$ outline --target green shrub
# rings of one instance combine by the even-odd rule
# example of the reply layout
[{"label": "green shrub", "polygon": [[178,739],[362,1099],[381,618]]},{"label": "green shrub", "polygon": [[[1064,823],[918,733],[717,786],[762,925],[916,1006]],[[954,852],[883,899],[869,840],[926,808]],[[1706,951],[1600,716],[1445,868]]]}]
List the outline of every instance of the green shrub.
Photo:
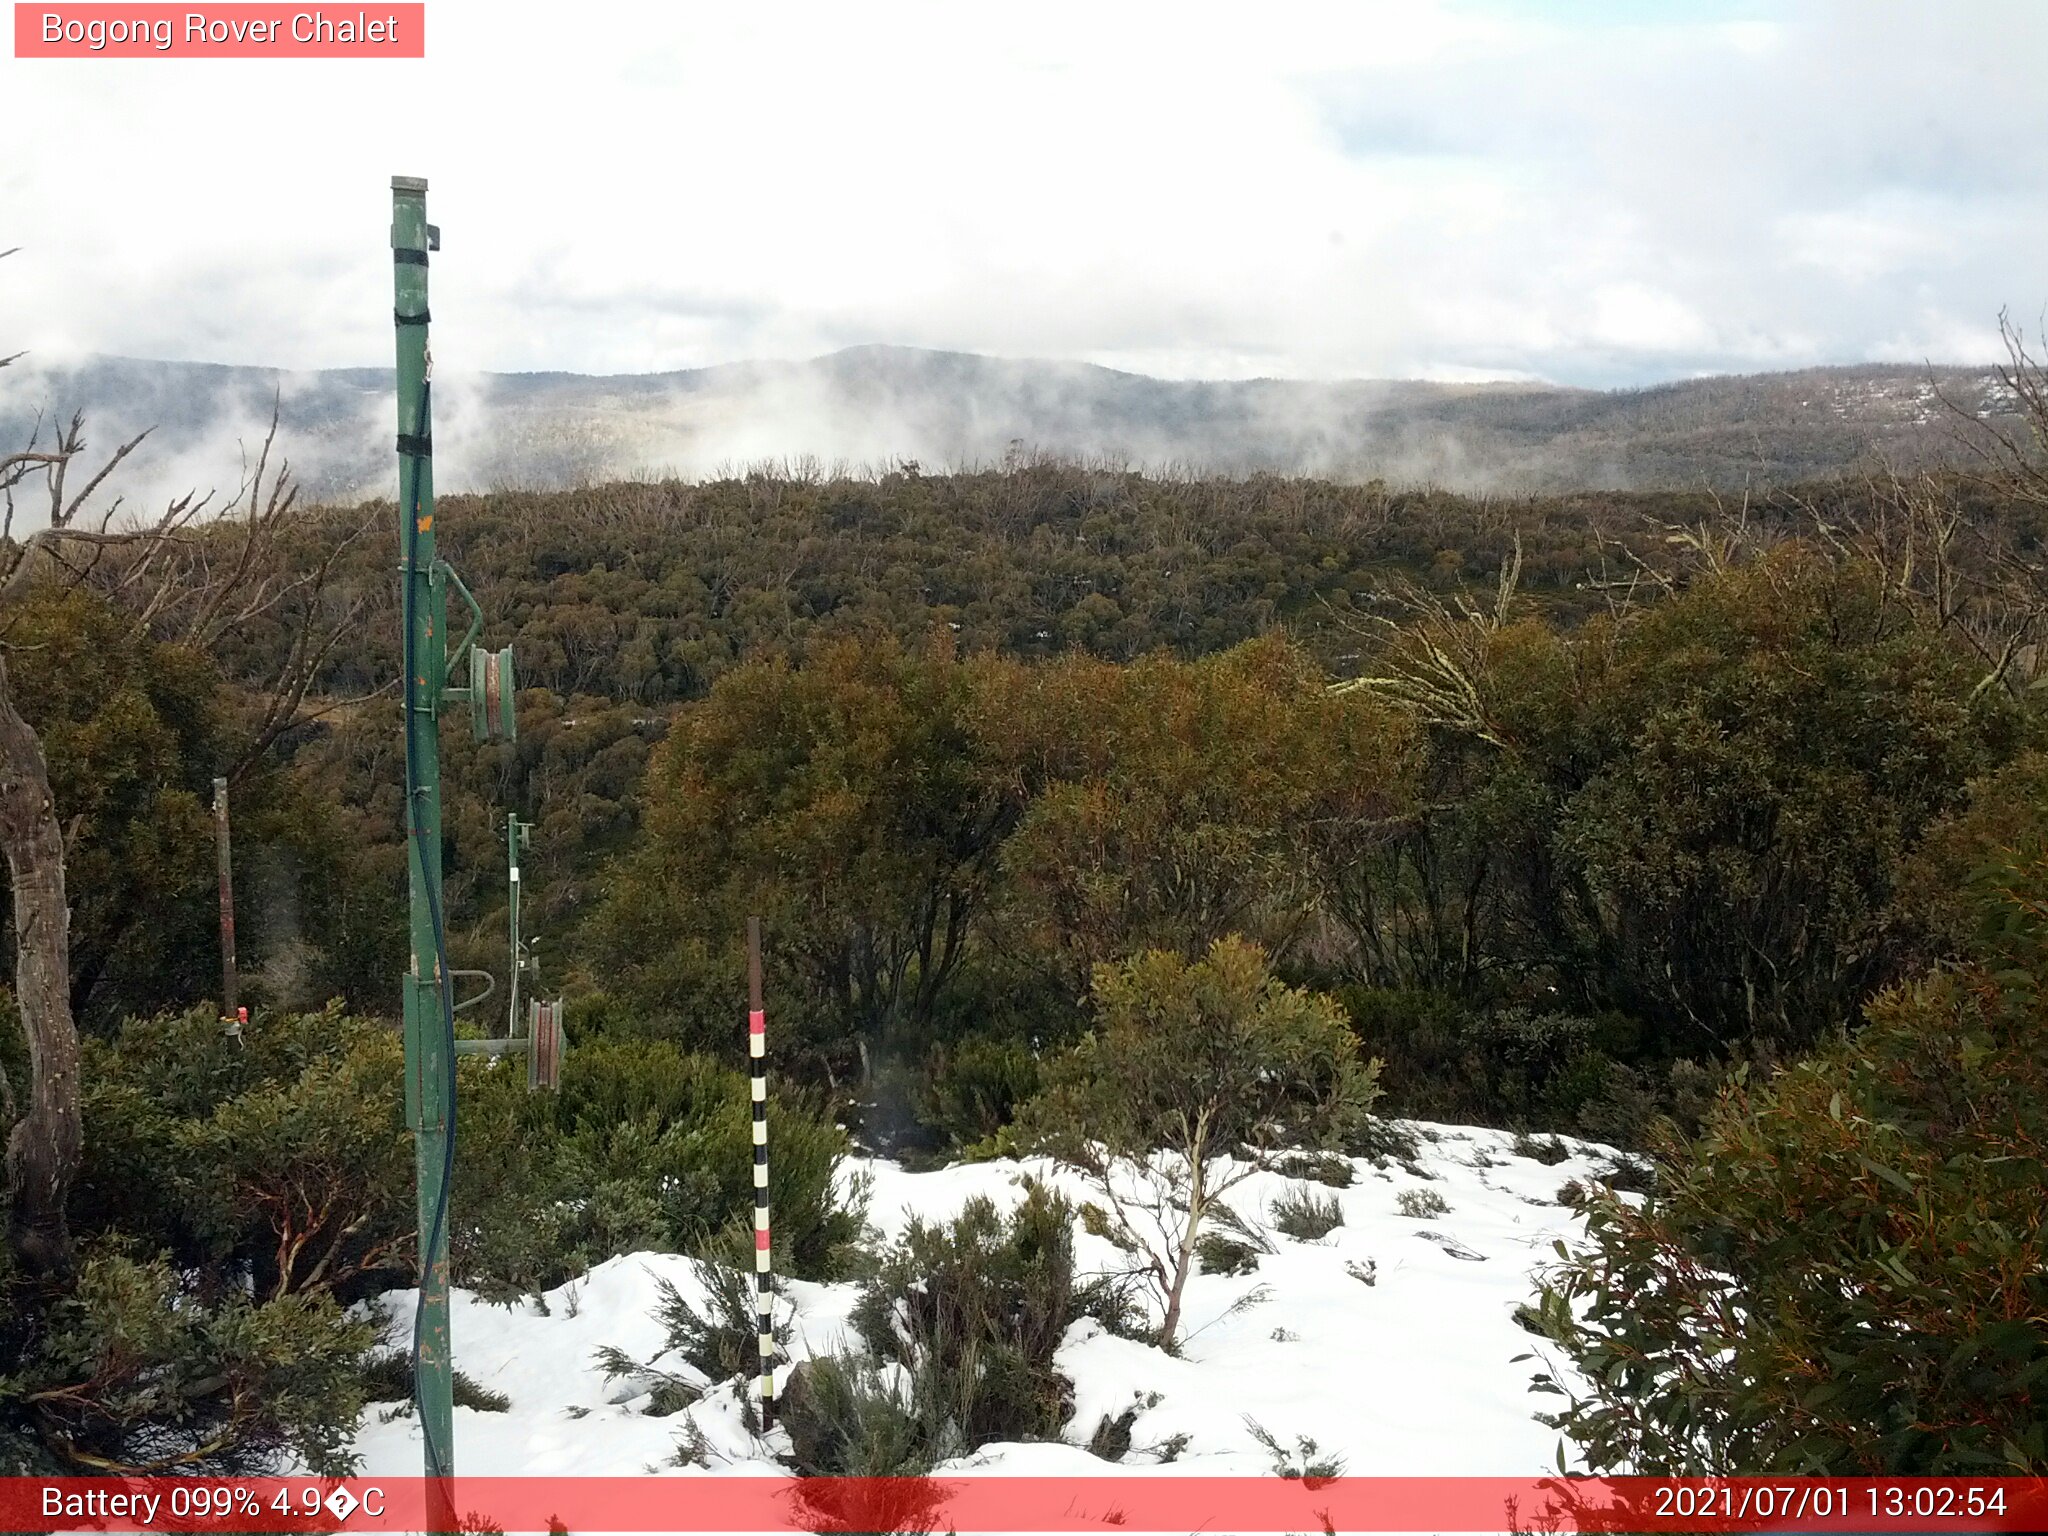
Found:
[{"label": "green shrub", "polygon": [[1288,1178],[1313,1181],[1338,1189],[1352,1187],[1356,1173],[1348,1158],[1329,1154],[1296,1154],[1285,1155],[1274,1163],[1274,1171]]},{"label": "green shrub", "polygon": [[624,1123],[648,1124],[658,1135],[674,1127],[692,1128],[714,1118],[729,1099],[734,1072],[706,1056],[688,1053],[668,1042],[628,1039],[597,1039],[565,1056],[554,1111],[555,1124],[564,1134],[601,1133]]},{"label": "green shrub", "polygon": [[803,1361],[792,1370],[779,1407],[797,1473],[809,1479],[799,1497],[810,1522],[823,1530],[930,1531],[938,1519],[939,1501],[930,1488],[913,1481],[888,1487],[835,1485],[831,1478],[919,1479],[939,1462],[997,1440],[1056,1439],[1067,1408],[1067,1385],[1051,1365],[1058,1343],[1087,1300],[1073,1287],[1072,1206],[1034,1184],[1007,1218],[983,1197],[970,1201],[953,1222],[936,1226],[917,1221],[881,1256],[856,1305],[852,1319],[864,1347]]},{"label": "green shrub", "polygon": [[1883,996],[1860,1034],[1766,1080],[1737,1079],[1696,1139],[1669,1138],[1657,1192],[1640,1208],[1598,1190],[1588,1198],[1590,1247],[1554,1270],[1539,1306],[1545,1329],[1579,1374],[1556,1373],[1542,1382],[1569,1402],[1553,1421],[1579,1444],[1590,1468],[1653,1474],[2015,1474],[2048,1471],[2048,1421],[2039,1404],[2048,1369],[2048,1239],[2040,1220],[2040,1190],[2048,1185],[2048,1040],[2031,959],[1994,980],[1982,970],[1940,975]]},{"label": "green shrub", "polygon": [[1259,1252],[1252,1244],[1219,1231],[1211,1231],[1201,1235],[1194,1246],[1201,1273],[1234,1276],[1248,1275],[1256,1271],[1259,1264]]},{"label": "green shrub", "polygon": [[[713,1383],[741,1378],[750,1383],[761,1373],[759,1295],[751,1259],[751,1234],[733,1231],[714,1245],[719,1261],[698,1260],[695,1271],[707,1298],[701,1311],[666,1277],[656,1281],[660,1300],[656,1315],[663,1328],[663,1342],[655,1358],[674,1352]],[[700,1385],[680,1375],[637,1360],[614,1346],[599,1349],[595,1360],[608,1379],[636,1376],[649,1379],[654,1400],[649,1412],[659,1415],[675,1412],[698,1398]],[[779,1356],[788,1342],[787,1318],[771,1323],[773,1339]],[[740,1400],[751,1424],[758,1428],[756,1394],[743,1390]]]},{"label": "green shrub", "polygon": [[[457,1278],[495,1300],[551,1288],[610,1256],[644,1249],[710,1255],[726,1229],[751,1224],[753,1207],[751,1105],[748,1078],[657,1039],[606,1038],[565,1058],[560,1096],[529,1095],[521,1073],[480,1072],[465,1104],[457,1209],[462,1218],[453,1246]],[[798,1088],[777,1094],[770,1106],[770,1192],[777,1273],[808,1279],[842,1275],[863,1226],[867,1184],[844,1175],[849,1139],[827,1116],[817,1095]]]},{"label": "green shrub", "polygon": [[1334,1196],[1319,1196],[1306,1189],[1290,1189],[1274,1200],[1269,1208],[1274,1226],[1285,1235],[1303,1241],[1317,1241],[1344,1222],[1342,1206]]},{"label": "green shrub", "polygon": [[792,1441],[791,1465],[801,1477],[911,1478],[927,1472],[946,1455],[956,1454],[956,1442],[943,1442],[935,1449],[930,1440],[928,1424],[918,1412],[900,1371],[859,1350],[810,1358],[794,1367],[779,1406],[781,1420]]},{"label": "green shrub", "polygon": [[866,1347],[805,1361],[794,1367],[781,1404],[781,1419],[791,1438],[793,1468],[808,1480],[799,1496],[811,1523],[822,1530],[930,1531],[939,1519],[940,1500],[922,1483],[834,1485],[833,1478],[919,1479],[938,1463],[995,1441],[1057,1439],[1068,1405],[1067,1385],[1051,1364],[1058,1344],[1083,1304],[1073,1280],[1072,1206],[1033,1183],[1018,1209],[1005,1219],[986,1198],[976,1198],[948,1225],[915,1222],[880,1258],[854,1309],[853,1322]]},{"label": "green shrub", "polygon": [[1410,1189],[1401,1191],[1397,1197],[1396,1204],[1401,1214],[1409,1218],[1424,1219],[1449,1214],[1450,1207],[1442,1195],[1431,1189]]},{"label": "green shrub", "polygon": [[[1383,1061],[1382,1083],[1391,1112],[1412,1118],[1518,1129],[1560,1130],[1634,1150],[1649,1145],[1660,1119],[1671,1118],[1683,1129],[1695,1128],[1726,1068],[1717,1063],[1662,1056],[1668,1045],[1621,1013],[1589,1015],[1467,1003],[1447,993],[1351,986],[1338,991],[1365,1050]],[[1409,1149],[1356,1146],[1358,1154],[1400,1157]],[[1737,1052],[1743,1059],[1762,1060],[1762,1042],[1743,1042]]]},{"label": "green shrub", "polygon": [[267,1015],[236,1045],[211,1009],[128,1022],[112,1042],[87,1042],[82,1070],[86,1155],[74,1201],[75,1224],[83,1233],[117,1232],[180,1263],[248,1284],[259,1297],[328,1290],[348,1302],[410,1278],[414,1237],[413,1154],[402,1116],[402,1056],[398,1037],[389,1027],[330,1009],[320,1013]]},{"label": "green shrub", "polygon": [[282,1453],[295,1457],[317,1473],[341,1475],[353,1470],[352,1442],[363,1398],[363,1362],[375,1334],[371,1323],[348,1319],[329,1294],[298,1292],[259,1302],[235,1290],[210,1295],[163,1259],[138,1261],[105,1242],[88,1248],[71,1288],[56,1297],[14,1277],[0,1275],[6,1371],[0,1378],[0,1463],[15,1471],[104,1476],[111,1472],[219,1476],[265,1469]]},{"label": "green shrub", "polygon": [[1095,1319],[1111,1336],[1153,1343],[1155,1337],[1150,1327],[1148,1313],[1135,1293],[1136,1279],[1126,1272],[1092,1275],[1077,1288],[1076,1311],[1078,1316]]},{"label": "green shrub", "polygon": [[1635,1059],[1642,1049],[1640,1031],[1621,1015],[1586,1016],[1510,1006],[1481,1009],[1443,993],[1350,987],[1339,992],[1365,1051],[1383,1060],[1381,1081],[1392,1112],[1412,1118],[1502,1126],[1526,1124],[1574,1125],[1583,1108],[1603,1098],[1616,1063]]},{"label": "green shrub", "polygon": [[1080,1315],[1075,1288],[1071,1205],[1033,1182],[1020,1206],[1006,1218],[985,1197],[971,1199],[952,1223],[932,1226],[916,1219],[882,1256],[851,1314],[854,1325],[878,1359],[905,1367],[917,1413],[935,1427],[942,1424],[970,1450],[994,1441],[1056,1439],[1064,1417],[1067,1385],[1052,1363],[1068,1325]]},{"label": "green shrub", "polygon": [[[366,1403],[393,1403],[403,1405],[396,1411],[401,1414],[411,1411],[414,1388],[413,1362],[409,1351],[387,1351],[367,1359],[362,1369],[362,1395]],[[463,1371],[457,1370],[452,1374],[452,1394],[455,1405],[481,1412],[503,1413],[509,1410],[511,1399],[504,1394],[483,1387]]]},{"label": "green shrub", "polygon": [[[697,1273],[706,1293],[706,1307],[701,1311],[691,1305],[669,1281],[660,1282],[662,1302],[658,1316],[664,1327],[664,1348],[678,1351],[686,1361],[713,1381],[758,1375],[760,1367],[759,1291],[754,1271],[737,1263],[739,1243],[726,1243],[728,1263],[698,1262]],[[787,1321],[772,1323],[772,1337],[779,1350],[787,1344]]]},{"label": "green shrub", "polygon": [[1096,1031],[1047,1066],[1047,1086],[1020,1118],[1020,1139],[1074,1168],[1105,1192],[1139,1169],[1147,1186],[1138,1198],[1114,1198],[1105,1225],[1155,1290],[1162,1309],[1160,1345],[1170,1352],[1178,1340],[1185,1285],[1196,1260],[1194,1245],[1227,1190],[1290,1150],[1339,1146],[1368,1126],[1377,1096],[1377,1062],[1363,1062],[1337,1004],[1327,996],[1288,986],[1272,974],[1261,948],[1227,937],[1193,962],[1165,950],[1095,970]]},{"label": "green shrub", "polygon": [[934,1052],[925,1075],[921,1100],[922,1120],[952,1146],[968,1146],[994,1137],[1012,1123],[1019,1106],[1036,1094],[1041,1083],[1038,1062],[1028,1048],[1013,1041],[971,1036]]}]

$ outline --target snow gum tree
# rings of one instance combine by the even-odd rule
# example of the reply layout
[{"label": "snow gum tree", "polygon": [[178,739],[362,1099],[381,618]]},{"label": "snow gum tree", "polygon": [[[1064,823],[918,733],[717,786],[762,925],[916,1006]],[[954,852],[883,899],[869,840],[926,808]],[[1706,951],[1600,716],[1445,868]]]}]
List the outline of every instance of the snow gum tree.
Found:
[{"label": "snow gum tree", "polygon": [[1180,1340],[1184,1288],[1194,1265],[1197,1239],[1229,1190],[1263,1168],[1282,1147],[1341,1147],[1361,1130],[1378,1095],[1378,1062],[1363,1062],[1342,1009],[1329,997],[1287,986],[1271,975],[1263,950],[1235,936],[1217,940],[1197,962],[1163,950],[1096,967],[1093,986],[1096,1027],[1070,1053],[1048,1064],[1044,1091],[1025,1108],[1023,1140],[1086,1176],[1106,1202],[1110,1234],[1128,1253],[1164,1308],[1158,1343],[1171,1352]]}]

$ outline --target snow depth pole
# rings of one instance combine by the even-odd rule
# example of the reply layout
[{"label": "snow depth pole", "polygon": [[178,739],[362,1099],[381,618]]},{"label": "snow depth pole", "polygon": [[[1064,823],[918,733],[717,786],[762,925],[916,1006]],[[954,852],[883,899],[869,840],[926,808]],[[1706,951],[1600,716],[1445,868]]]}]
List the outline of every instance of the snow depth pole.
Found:
[{"label": "snow depth pole", "polygon": [[448,663],[444,584],[437,579],[431,444],[428,259],[439,233],[425,221],[425,179],[393,177],[390,241],[394,265],[403,657],[402,685],[410,896],[410,965],[403,984],[403,1030],[407,1111],[416,1146],[419,1296],[414,1335],[414,1391],[423,1436],[432,1530],[455,1530],[447,1480],[453,1477],[452,1368],[448,1308],[448,1204],[454,1137],[454,1038],[452,980],[446,961],[442,901],[442,821],[440,791],[439,714]]},{"label": "snow depth pole", "polygon": [[771,1428],[774,1401],[771,1250],[766,1104],[765,1023],[761,953],[761,923],[758,916],[750,916],[747,929],[749,989],[749,1050],[753,1068],[751,1085],[757,1305],[762,1429],[764,1434]]}]

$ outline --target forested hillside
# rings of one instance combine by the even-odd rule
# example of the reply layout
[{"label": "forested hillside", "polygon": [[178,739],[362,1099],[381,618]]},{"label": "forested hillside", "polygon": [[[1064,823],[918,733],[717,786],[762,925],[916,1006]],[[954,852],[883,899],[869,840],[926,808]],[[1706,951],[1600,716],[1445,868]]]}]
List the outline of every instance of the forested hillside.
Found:
[{"label": "forested hillside", "polygon": [[[1413,380],[1165,380],[1084,364],[871,345],[799,362],[741,363],[649,375],[464,374],[460,358],[446,357],[435,396],[442,489],[563,488],[670,473],[709,479],[764,463],[878,471],[912,460],[931,473],[1001,464],[1020,452],[1158,473],[1310,475],[1484,494],[1538,494],[1589,488],[1656,491],[1780,485],[1887,465],[1909,470],[1966,459],[1969,419],[2008,420],[2020,405],[1989,369],[1895,364],[1690,379],[1634,389],[1599,390],[1534,383],[1447,384]],[[387,370],[345,369],[309,372],[108,357],[45,365],[32,355],[0,379],[0,442],[24,436],[33,419],[85,398],[109,435],[155,427],[155,455],[137,470],[148,490],[173,495],[231,470],[236,439],[254,440],[277,399],[301,475],[314,496],[352,500],[387,492],[391,475],[382,446],[394,412]]]},{"label": "forested hillside", "polygon": [[[519,740],[483,748],[447,731],[451,961],[503,967],[506,812],[537,826],[522,876],[547,986],[569,997],[571,1057],[558,1099],[468,1066],[458,1279],[489,1296],[538,1292],[622,1251],[723,1252],[747,1200],[737,1027],[745,918],[764,917],[780,1085],[777,1241],[795,1274],[857,1273],[860,1214],[832,1193],[848,1140],[914,1160],[1093,1145],[1104,1108],[1083,1094],[1205,1018],[1247,1029],[1239,1056],[1306,1051],[1272,1114],[1322,1113],[1306,1145],[1402,1156],[1388,1113],[1595,1139],[1629,1154],[1603,1174],[1622,1189],[1692,1177],[1694,1145],[1732,1145],[1740,1115],[1778,1116],[1774,1068],[1808,1059],[1901,1093],[1898,1061],[1962,1010],[1991,1062],[2033,994],[1958,993],[1926,978],[2004,963],[1985,939],[2032,889],[2047,745],[2034,699],[2041,509],[2009,482],[1837,479],[1744,500],[1705,493],[1482,499],[1272,476],[1165,479],[1021,461],[983,474],[612,483],[583,491],[444,498],[443,541],[518,664]],[[119,564],[34,594],[13,614],[13,664],[71,823],[73,1003],[87,1037],[84,1164],[71,1217],[101,1288],[64,1302],[103,1329],[136,1326],[194,1275],[251,1274],[279,1338],[322,1338],[321,1390],[249,1422],[231,1444],[333,1459],[364,1342],[326,1312],[404,1279],[410,1244],[391,1017],[406,943],[390,506],[293,512],[279,524],[289,565],[324,577],[299,606],[254,604],[202,654],[136,619]],[[233,765],[247,1047],[224,1041],[214,1020],[212,776]],[[15,1443],[136,1459],[155,1435],[148,1408],[97,1396],[90,1410],[23,1410]],[[1944,1467],[1957,1435],[1886,1451],[1736,1448],[1727,1465]],[[1930,1390],[1928,1411],[2026,1420],[2025,1350],[1990,1380]],[[330,620],[295,726],[264,749],[260,692]],[[1626,1203],[1605,1208],[1613,1262],[1697,1238],[1682,1207],[1635,1226]],[[1541,1324],[1574,1359],[1641,1345],[1628,1318],[1576,1325],[1552,1303]],[[1594,1455],[1662,1455],[1590,1401],[1565,1418]],[[223,1312],[184,1345],[201,1381],[237,1325]],[[136,1206],[143,1168],[172,1169],[169,1201]],[[2009,1187],[1961,1191],[1995,1222]],[[36,1355],[22,1369],[56,1383],[73,1367]],[[122,1233],[171,1267],[114,1256]],[[1872,1361],[1858,1390],[1912,1366]],[[314,1218],[283,1187],[323,1189]],[[201,539],[232,553],[232,522]],[[28,1070],[10,1031],[9,1081]]]}]

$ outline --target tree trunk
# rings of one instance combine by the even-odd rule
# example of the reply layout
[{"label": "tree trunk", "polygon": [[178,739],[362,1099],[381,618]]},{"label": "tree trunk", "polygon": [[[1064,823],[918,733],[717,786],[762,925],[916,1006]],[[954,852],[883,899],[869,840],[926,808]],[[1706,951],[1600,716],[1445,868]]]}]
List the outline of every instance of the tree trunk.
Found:
[{"label": "tree trunk", "polygon": [[9,1243],[25,1271],[39,1275],[68,1272],[73,1259],[65,1205],[81,1156],[83,1141],[79,1099],[79,1042],[69,1000],[68,907],[65,888],[64,847],[40,740],[15,707],[4,656],[0,656],[0,836],[9,868],[16,939],[15,996],[29,1051],[30,1080],[24,1111],[9,1139],[6,1156],[10,1207]]},{"label": "tree trunk", "polygon": [[1167,1293],[1159,1347],[1169,1355],[1175,1352],[1181,1315],[1183,1294],[1196,1256],[1196,1247],[1208,1203],[1206,1159],[1200,1149],[1205,1145],[1209,1115],[1206,1110],[1198,1116],[1193,1134],[1187,1144],[1196,1149],[1189,1154],[1188,1216]]},{"label": "tree trunk", "polygon": [[1161,1350],[1170,1355],[1176,1352],[1184,1289],[1191,1272],[1196,1255],[1196,1245],[1205,1208],[1200,1200],[1191,1198],[1189,1212],[1173,1274],[1169,1283],[1159,1342]]}]

